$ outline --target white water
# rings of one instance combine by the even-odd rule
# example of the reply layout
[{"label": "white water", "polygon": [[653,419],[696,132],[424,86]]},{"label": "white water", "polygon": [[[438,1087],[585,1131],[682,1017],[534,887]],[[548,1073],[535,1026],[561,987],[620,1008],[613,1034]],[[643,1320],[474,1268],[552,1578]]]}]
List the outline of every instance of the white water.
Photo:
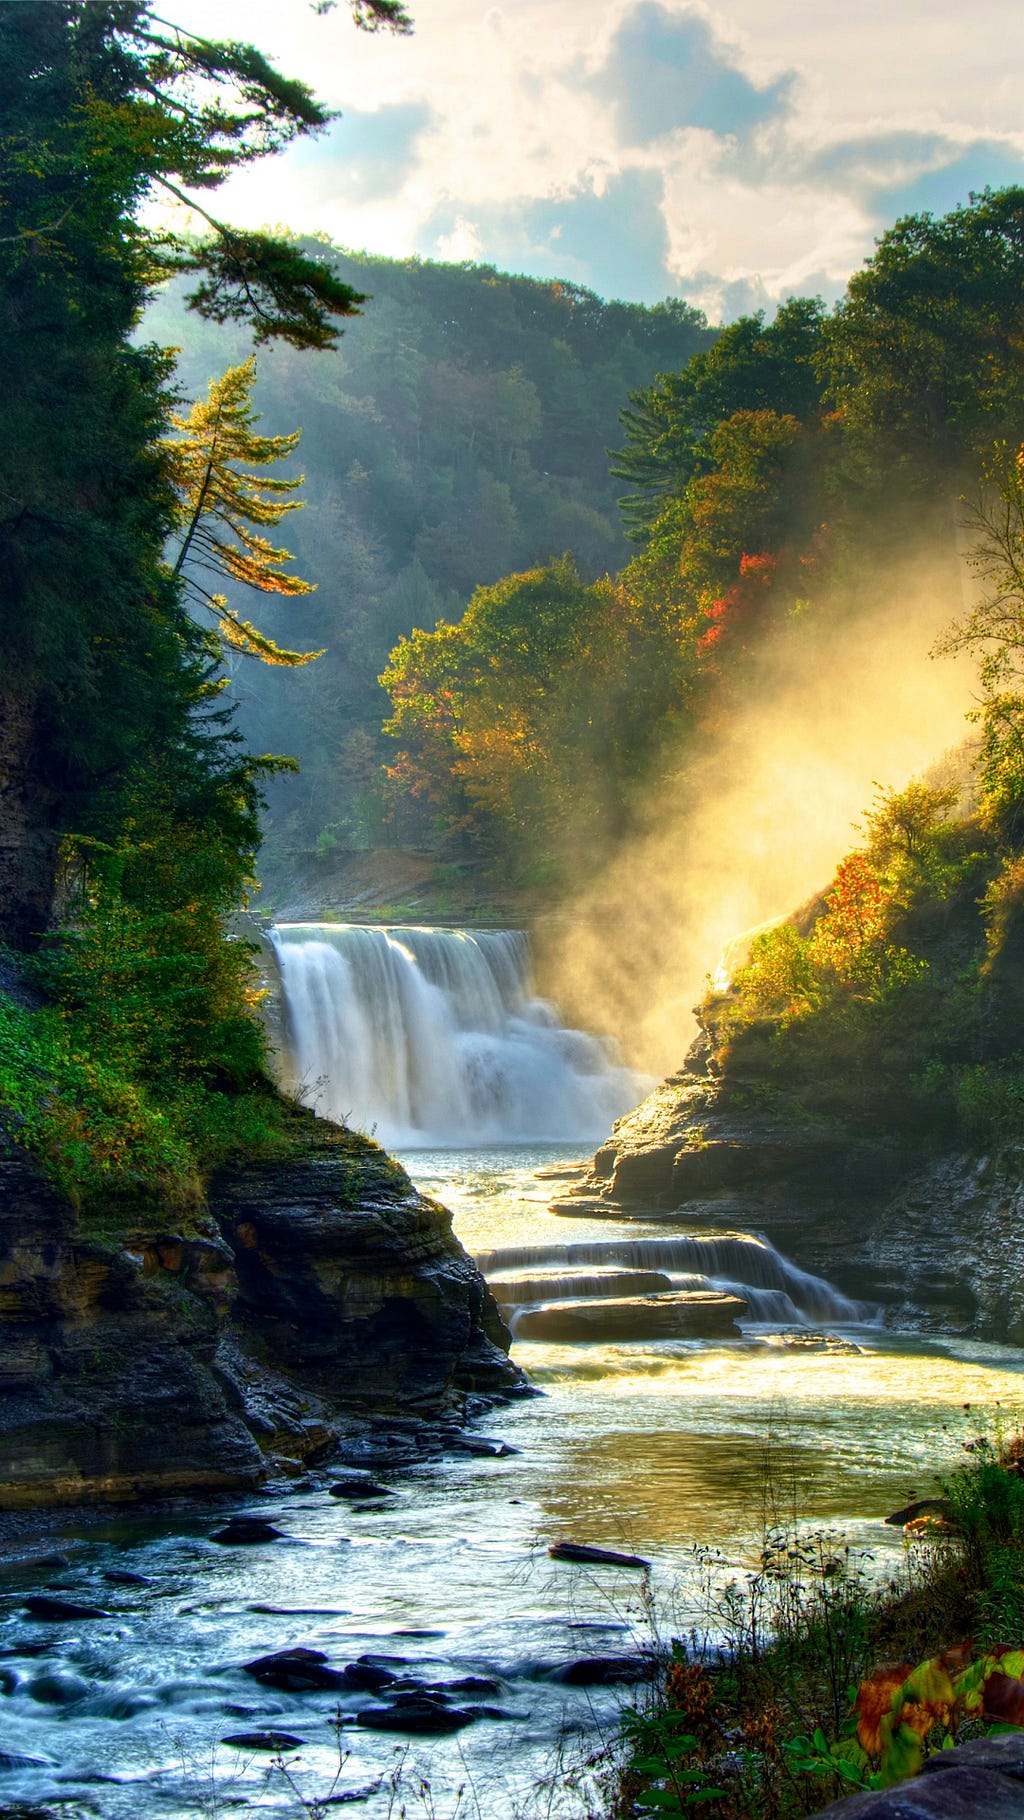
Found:
[{"label": "white water", "polygon": [[[620,1271],[657,1271],[667,1274],[672,1288],[723,1290],[745,1299],[751,1322],[845,1325],[873,1320],[873,1307],[851,1300],[822,1278],[800,1269],[765,1240],[751,1235],[686,1233],[665,1237],[596,1239],[562,1245],[548,1244],[507,1247],[478,1254],[475,1260],[501,1302],[518,1305],[568,1297],[607,1294],[589,1277],[577,1274],[580,1266],[613,1267]],[[504,1273],[551,1272],[544,1286],[535,1277],[505,1282]],[[624,1293],[645,1293],[641,1288]],[[567,1274],[557,1275],[559,1265]]]},{"label": "white water", "polygon": [[371,1130],[389,1145],[502,1143],[553,1140],[587,1143],[603,1138],[613,1121],[641,1098],[647,1083],[617,1062],[610,1043],[561,1025],[555,1008],[532,995],[527,937],[520,932],[312,924],[280,924],[270,933],[280,965],[294,1084],[304,1102],[341,1122]]}]

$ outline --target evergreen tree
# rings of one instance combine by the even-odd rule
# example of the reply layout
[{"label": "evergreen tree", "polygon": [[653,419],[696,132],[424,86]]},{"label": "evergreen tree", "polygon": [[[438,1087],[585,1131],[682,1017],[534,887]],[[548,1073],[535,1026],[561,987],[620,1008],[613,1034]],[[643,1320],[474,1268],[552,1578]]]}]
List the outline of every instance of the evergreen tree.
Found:
[{"label": "evergreen tree", "polygon": [[254,356],[210,383],[207,399],[196,401],[186,418],[175,413],[171,421],[180,435],[163,443],[171,481],[178,499],[178,528],[182,539],[171,572],[184,578],[191,599],[211,613],[226,647],[274,665],[298,667],[323,653],[285,650],[230,608],[226,596],[204,588],[193,571],[198,568],[260,592],[293,598],[314,592],[316,587],[282,567],[293,559],[287,550],[272,545],[259,528],[275,528],[287,513],[301,508],[304,502],[287,498],[303,481],[251,472],[285,459],[297,448],[301,431],[275,437],[259,436],[252,427],[260,418],[253,408],[251,394],[257,370]]},{"label": "evergreen tree", "polygon": [[[0,284],[5,333],[0,340],[0,389],[4,418],[0,468],[0,939],[31,946],[49,921],[60,840],[69,831],[114,832],[111,781],[185,739],[189,716],[199,714],[210,759],[228,730],[209,721],[209,652],[161,555],[178,513],[162,440],[169,409],[167,356],[130,342],[153,279],[174,270],[197,277],[191,306],[214,320],[246,320],[259,340],[277,337],[302,346],[327,346],[362,298],[315,258],[272,236],[237,233],[202,209],[210,232],[198,242],[144,229],[138,211],[156,185],[188,200],[215,190],[233,169],[324,126],[328,117],[303,85],[284,79],[249,45],[213,43],[165,25],[146,0],[26,0],[0,9]],[[362,0],[356,10],[367,23],[404,23],[389,0]]]}]

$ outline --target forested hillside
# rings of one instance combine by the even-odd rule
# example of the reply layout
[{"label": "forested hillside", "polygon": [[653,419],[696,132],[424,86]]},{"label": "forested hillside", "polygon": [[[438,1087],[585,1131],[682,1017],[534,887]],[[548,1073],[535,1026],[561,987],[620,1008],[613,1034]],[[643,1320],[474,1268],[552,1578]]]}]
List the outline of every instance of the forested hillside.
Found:
[{"label": "forested hillside", "polygon": [[[310,854],[402,841],[437,843],[432,804],[416,802],[381,773],[394,748],[380,732],[388,701],[377,680],[399,638],[461,616],[474,588],[570,552],[588,583],[620,565],[627,553],[607,451],[618,435],[618,414],[629,392],[686,363],[716,338],[699,312],[675,299],[653,308],[603,301],[577,286],[505,275],[488,268],[372,258],[308,241],[301,249],[369,299],[336,350],[311,358],[283,345],[261,351],[254,400],[269,433],[303,432],[290,472],[303,472],[307,510],[289,518],[287,536],[299,573],[316,581],[317,593],[294,607],[268,602],[259,622],[279,642],[325,653],[298,676],[243,664],[233,678],[246,732],[257,748],[296,754],[302,774],[271,787],[262,870],[276,884]],[[179,383],[192,399],[248,348],[242,336],[205,326],[182,309],[180,288],[162,293],[147,313],[144,331],[162,343],[180,343]]]},{"label": "forested hillside", "polygon": [[480,588],[464,617],[399,644],[386,676],[401,755],[394,768],[415,801],[429,805],[448,843],[484,854],[496,871],[535,875],[542,855],[563,887],[613,851],[659,796],[695,801],[710,785],[701,768],[723,729],[768,686],[757,665],[769,639],[787,638],[790,662],[828,664],[841,636],[875,638],[879,606],[930,588],[938,603],[932,638],[958,596],[964,517],[1003,438],[1018,446],[1021,428],[1024,195],[1011,190],[985,195],[943,219],[909,218],[886,234],[833,313],[809,298],[789,301],[770,325],[757,316],[736,322],[683,368],[633,392],[614,469],[626,491],[622,506],[638,551],[614,578],[594,583],[561,563]]}]

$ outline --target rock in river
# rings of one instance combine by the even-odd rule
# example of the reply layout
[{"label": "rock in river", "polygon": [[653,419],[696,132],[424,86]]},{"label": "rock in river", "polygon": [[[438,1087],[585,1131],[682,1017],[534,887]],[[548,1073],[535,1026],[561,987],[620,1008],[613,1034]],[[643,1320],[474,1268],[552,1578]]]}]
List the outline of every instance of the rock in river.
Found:
[{"label": "rock in river", "polygon": [[393,1705],[366,1708],[358,1716],[358,1724],[369,1729],[428,1735],[450,1733],[463,1728],[481,1716],[480,1709],[465,1709],[449,1706],[436,1696],[407,1696]]},{"label": "rock in river", "polygon": [[287,1732],[269,1731],[253,1731],[227,1735],[220,1740],[222,1744],[238,1749],[278,1752],[301,1746],[306,1741]]},{"label": "rock in river", "polygon": [[256,1659],[243,1665],[245,1672],[262,1683],[282,1691],[295,1692],[350,1689],[352,1685],[344,1672],[328,1667],[325,1652],[301,1646],[294,1646]]},{"label": "rock in river", "polygon": [[563,1541],[550,1545],[548,1552],[552,1559],[590,1565],[603,1565],[634,1568],[645,1570],[650,1567],[650,1563],[642,1557],[594,1546],[567,1541]]},{"label": "rock in river", "polygon": [[25,1610],[32,1618],[48,1621],[61,1621],[108,1618],[113,1614],[99,1607],[44,1595],[31,1595],[25,1599]]},{"label": "rock in river", "polygon": [[389,1498],[396,1495],[391,1489],[368,1478],[350,1477],[332,1484],[329,1488],[329,1496],[353,1501],[378,1498]]},{"label": "rock in river", "polygon": [[559,1668],[552,1673],[551,1679],[563,1685],[580,1687],[605,1686],[633,1683],[650,1679],[656,1674],[658,1666],[657,1658],[649,1655],[582,1658]]},{"label": "rock in river", "polygon": [[224,1528],[213,1533],[210,1540],[225,1545],[254,1545],[284,1539],[284,1533],[267,1519],[256,1517],[236,1517],[231,1519]]},{"label": "rock in river", "polygon": [[560,1342],[596,1341],[605,1343],[657,1339],[696,1338],[730,1338],[738,1336],[737,1320],[747,1313],[747,1303],[737,1296],[717,1291],[679,1291],[668,1294],[622,1298],[578,1298],[520,1310],[515,1321],[516,1338]]}]

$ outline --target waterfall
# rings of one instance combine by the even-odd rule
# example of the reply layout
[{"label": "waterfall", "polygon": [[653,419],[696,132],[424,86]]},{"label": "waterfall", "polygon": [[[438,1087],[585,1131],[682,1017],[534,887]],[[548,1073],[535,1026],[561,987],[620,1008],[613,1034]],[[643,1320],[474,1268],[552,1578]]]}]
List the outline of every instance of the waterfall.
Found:
[{"label": "waterfall", "polygon": [[581,1294],[579,1289],[563,1288],[554,1275],[558,1269],[577,1273],[581,1267],[613,1268],[620,1271],[658,1271],[666,1274],[675,1289],[713,1289],[735,1294],[747,1301],[750,1320],[774,1323],[860,1323],[877,1317],[873,1306],[849,1299],[823,1278],[804,1271],[765,1241],[752,1235],[736,1233],[580,1241],[560,1246],[544,1245],[509,1247],[478,1255],[475,1260],[499,1300],[507,1304],[527,1301],[526,1295],[510,1295],[509,1290],[538,1288],[537,1271],[548,1272],[547,1294]]},{"label": "waterfall", "polygon": [[608,1042],[561,1026],[556,1009],[532,994],[527,937],[520,932],[300,923],[279,925],[271,931],[281,975],[293,1083],[303,1102],[344,1123],[371,1130],[391,1145],[495,1143],[525,1141],[597,1141],[642,1095],[648,1084],[618,1062]]}]

